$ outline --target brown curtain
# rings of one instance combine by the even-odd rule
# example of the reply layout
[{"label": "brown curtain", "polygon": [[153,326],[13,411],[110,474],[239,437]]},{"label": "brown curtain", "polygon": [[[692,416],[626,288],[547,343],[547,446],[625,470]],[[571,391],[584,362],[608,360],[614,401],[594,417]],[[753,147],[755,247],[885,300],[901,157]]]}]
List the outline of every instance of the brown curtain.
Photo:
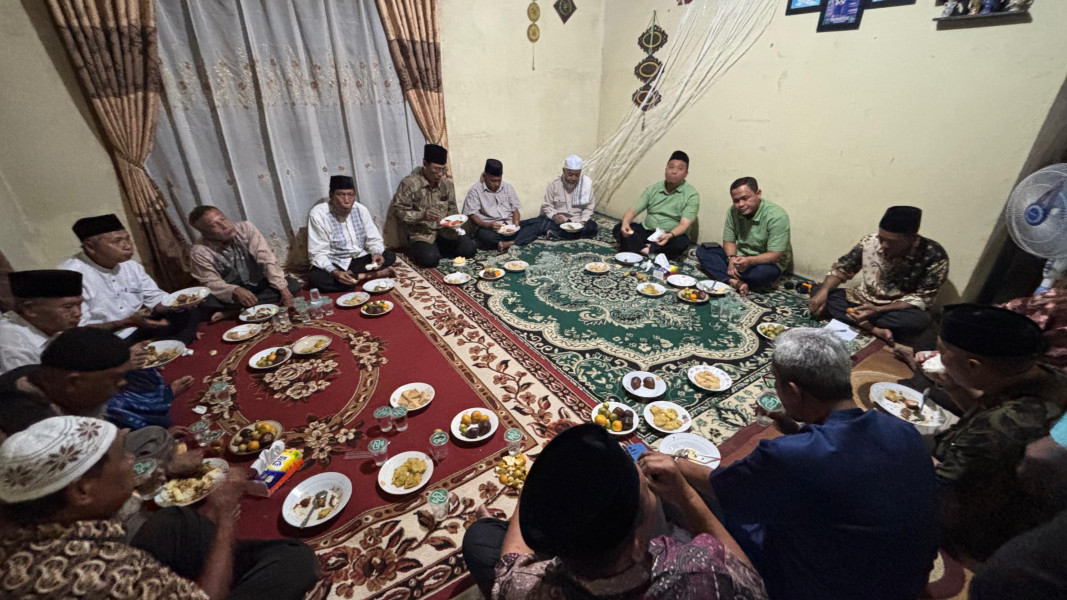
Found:
[{"label": "brown curtain", "polygon": [[187,264],[188,243],[165,211],[165,201],[159,189],[144,170],[144,162],[153,148],[159,111],[161,86],[155,14],[153,0],[49,0],[50,10],[83,89],[98,119],[114,163],[128,216],[141,227],[136,238],[143,240],[142,257],[162,288],[174,290],[189,283]]},{"label": "brown curtain", "polygon": [[1,251],[0,254],[0,312],[7,311],[13,309],[12,297],[10,293],[10,288],[7,274],[13,271],[11,265]]}]

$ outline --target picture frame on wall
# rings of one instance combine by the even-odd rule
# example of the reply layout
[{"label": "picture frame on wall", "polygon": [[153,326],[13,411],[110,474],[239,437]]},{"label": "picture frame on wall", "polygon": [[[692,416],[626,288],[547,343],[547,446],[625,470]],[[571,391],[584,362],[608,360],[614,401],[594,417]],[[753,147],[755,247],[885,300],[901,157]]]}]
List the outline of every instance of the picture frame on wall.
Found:
[{"label": "picture frame on wall", "polygon": [[790,15],[819,12],[821,9],[822,0],[787,0],[786,15]]},{"label": "picture frame on wall", "polygon": [[859,28],[863,13],[865,0],[824,0],[821,9],[817,31],[822,32],[848,30],[854,30]]},{"label": "picture frame on wall", "polygon": [[866,9],[910,5],[915,4],[917,0],[864,0]]}]

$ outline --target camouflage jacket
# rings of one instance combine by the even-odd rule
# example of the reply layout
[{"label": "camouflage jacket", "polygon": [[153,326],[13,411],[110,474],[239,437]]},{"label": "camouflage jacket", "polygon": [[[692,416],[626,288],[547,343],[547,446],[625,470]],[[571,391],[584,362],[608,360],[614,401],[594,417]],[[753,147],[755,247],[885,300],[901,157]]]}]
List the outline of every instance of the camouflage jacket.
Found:
[{"label": "camouflage jacket", "polygon": [[440,226],[438,221],[427,219],[424,212],[435,207],[445,216],[459,213],[453,182],[448,178],[443,178],[436,188],[431,188],[423,173],[420,165],[401,181],[390,205],[390,213],[398,220],[399,229],[398,234],[402,245],[406,246],[415,241],[421,241],[431,243],[435,242]]}]

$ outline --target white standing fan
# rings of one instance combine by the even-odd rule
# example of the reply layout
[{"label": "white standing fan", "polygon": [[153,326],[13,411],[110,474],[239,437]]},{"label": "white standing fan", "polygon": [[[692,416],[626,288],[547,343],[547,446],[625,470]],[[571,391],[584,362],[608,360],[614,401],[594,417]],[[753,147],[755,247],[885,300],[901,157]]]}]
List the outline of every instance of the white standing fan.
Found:
[{"label": "white standing fan", "polygon": [[1036,256],[1048,259],[1044,271],[1044,278],[1038,291],[1042,291],[1067,272],[1067,162],[1049,166],[1033,173],[1016,186],[1005,205],[1004,214],[1005,223],[1012,238],[1021,249]]}]

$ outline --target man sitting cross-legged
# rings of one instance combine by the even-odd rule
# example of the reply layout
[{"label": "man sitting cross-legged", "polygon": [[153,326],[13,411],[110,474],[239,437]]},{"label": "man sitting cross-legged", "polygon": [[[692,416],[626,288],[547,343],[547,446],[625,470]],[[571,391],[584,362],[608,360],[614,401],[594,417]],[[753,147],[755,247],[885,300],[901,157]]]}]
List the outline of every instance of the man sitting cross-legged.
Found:
[{"label": "man sitting cross-legged", "polygon": [[[549,239],[593,238],[596,234],[599,227],[593,217],[595,206],[595,200],[591,178],[582,174],[582,159],[574,154],[565,159],[562,175],[554,179],[548,184],[539,216],[521,222],[521,228],[516,236],[515,245],[520,246],[527,245],[542,235]],[[565,231],[560,225],[569,222],[581,224],[581,229],[574,231]]]},{"label": "man sitting cross-legged", "polygon": [[[622,221],[613,228],[613,235],[622,251],[647,254],[651,251],[662,252],[670,259],[677,259],[688,249],[690,242],[688,229],[698,216],[700,200],[698,191],[686,181],[689,165],[689,156],[683,151],[674,151],[666,165],[664,181],[653,184],[644,190],[636,205],[626,211]],[[643,212],[647,212],[643,223],[634,223],[633,219]],[[657,229],[663,232],[659,237],[652,239]]]},{"label": "man sitting cross-legged", "polygon": [[476,226],[474,236],[480,248],[503,252],[516,243],[515,239],[505,240],[503,235],[499,232],[501,227],[507,225],[518,225],[520,221],[520,203],[514,188],[508,183],[502,180],[503,167],[501,161],[491,158],[486,161],[480,181],[474,184],[468,191],[464,201],[463,213],[469,217]]}]

